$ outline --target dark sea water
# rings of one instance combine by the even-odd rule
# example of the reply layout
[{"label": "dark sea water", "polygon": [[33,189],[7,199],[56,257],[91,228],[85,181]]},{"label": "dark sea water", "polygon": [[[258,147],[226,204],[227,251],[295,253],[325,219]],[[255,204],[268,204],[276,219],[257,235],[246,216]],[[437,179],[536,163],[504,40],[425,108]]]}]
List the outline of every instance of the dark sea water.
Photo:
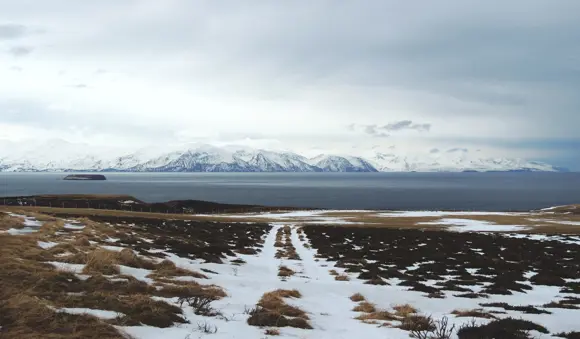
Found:
[{"label": "dark sea water", "polygon": [[157,202],[170,200],[195,199],[231,203],[345,209],[379,209],[424,210],[429,209],[507,211],[527,210],[563,204],[580,203],[580,173],[275,173],[106,173],[108,181],[63,181],[64,173],[0,173],[0,196],[11,196],[46,194],[80,193],[95,194],[101,193],[131,195],[148,202]]}]

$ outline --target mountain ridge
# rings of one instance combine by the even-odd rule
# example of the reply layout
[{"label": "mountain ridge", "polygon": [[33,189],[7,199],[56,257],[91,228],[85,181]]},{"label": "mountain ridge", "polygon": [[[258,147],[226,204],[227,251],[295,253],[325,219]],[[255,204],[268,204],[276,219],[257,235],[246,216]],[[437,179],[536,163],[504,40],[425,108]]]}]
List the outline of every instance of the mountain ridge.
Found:
[{"label": "mountain ridge", "polygon": [[556,167],[546,163],[515,158],[479,158],[456,152],[432,155],[403,155],[376,152],[369,157],[350,155],[322,154],[311,158],[289,151],[274,151],[244,147],[236,148],[231,146],[219,147],[211,145],[188,145],[180,149],[154,150],[143,149],[132,152],[114,155],[104,154],[91,154],[89,150],[56,142],[62,149],[58,156],[51,157],[46,148],[41,146],[27,150],[0,151],[0,172],[530,172],[534,171],[551,172],[565,172],[566,168]]}]

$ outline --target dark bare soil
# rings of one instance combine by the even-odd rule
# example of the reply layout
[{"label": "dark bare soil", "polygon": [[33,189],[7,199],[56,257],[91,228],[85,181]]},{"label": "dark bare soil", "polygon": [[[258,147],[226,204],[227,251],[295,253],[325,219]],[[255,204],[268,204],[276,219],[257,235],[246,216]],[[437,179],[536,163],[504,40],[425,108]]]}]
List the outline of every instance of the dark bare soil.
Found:
[{"label": "dark bare soil", "polygon": [[484,325],[474,325],[461,327],[457,334],[459,339],[481,339],[485,338],[526,339],[533,339],[534,337],[528,333],[533,330],[543,333],[550,333],[542,326],[532,322],[519,319],[507,318],[506,319],[496,320]]},{"label": "dark bare soil", "polygon": [[[227,256],[234,256],[238,253],[245,254],[257,254],[263,243],[263,238],[272,227],[266,224],[239,224],[182,220],[167,220],[131,217],[119,217],[93,216],[91,220],[101,223],[128,226],[142,236],[136,237],[131,234],[120,234],[116,244],[131,248],[140,254],[148,256],[155,256],[155,251],[170,249],[171,253],[175,254],[181,257],[193,259],[202,259],[207,262],[220,263]],[[159,254],[159,257],[164,258],[165,254]]]},{"label": "dark bare soil", "polygon": [[[563,293],[580,294],[580,284],[564,280],[580,278],[580,246],[556,241],[537,241],[526,239],[509,238],[498,234],[459,233],[440,231],[426,231],[411,229],[352,228],[328,226],[307,226],[303,228],[313,247],[318,250],[318,257],[336,261],[336,266],[345,268],[347,272],[359,273],[358,278],[368,281],[378,281],[385,279],[398,278],[403,281],[398,285],[407,286],[412,290],[435,296],[441,292],[450,291],[455,295],[468,298],[484,298],[490,294],[505,295],[531,290],[533,285],[559,286]],[[428,280],[438,280],[437,284],[430,286],[423,284]],[[475,293],[473,286],[483,286],[482,290]],[[532,276],[525,274],[532,271],[537,272]],[[527,312],[535,312],[530,307]]]}]

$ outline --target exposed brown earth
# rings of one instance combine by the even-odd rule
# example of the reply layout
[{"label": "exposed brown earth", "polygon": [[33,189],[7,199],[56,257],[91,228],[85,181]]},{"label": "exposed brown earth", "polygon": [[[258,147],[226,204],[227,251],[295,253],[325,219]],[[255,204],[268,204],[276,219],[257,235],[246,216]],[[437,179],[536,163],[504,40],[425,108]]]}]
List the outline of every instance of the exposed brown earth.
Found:
[{"label": "exposed brown earth", "polygon": [[[563,293],[580,294],[580,284],[571,280],[580,277],[580,246],[553,240],[539,241],[506,237],[500,234],[463,233],[447,232],[427,232],[412,229],[356,228],[333,226],[305,226],[304,230],[312,245],[318,252],[317,257],[336,262],[335,267],[344,268],[346,273],[359,274],[356,278],[371,282],[394,278],[401,279],[399,286],[406,286],[409,290],[422,292],[428,295],[444,297],[440,292],[449,291],[460,297],[483,298],[488,294],[508,295],[514,292],[524,292],[536,285],[558,286]],[[428,280],[437,280],[437,284],[429,285],[422,283]],[[469,286],[479,286],[483,288],[477,293]],[[457,276],[452,279],[442,279],[442,275]],[[535,271],[533,275],[525,275],[531,271]],[[562,234],[561,239],[565,240],[566,236]]]}]

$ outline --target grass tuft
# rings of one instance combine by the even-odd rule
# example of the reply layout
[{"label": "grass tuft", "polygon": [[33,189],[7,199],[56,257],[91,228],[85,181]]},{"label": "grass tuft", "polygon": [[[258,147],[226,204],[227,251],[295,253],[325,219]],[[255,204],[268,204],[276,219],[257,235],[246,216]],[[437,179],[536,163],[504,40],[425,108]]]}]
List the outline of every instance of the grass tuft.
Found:
[{"label": "grass tuft", "polygon": [[86,258],[86,263],[84,267],[82,272],[85,274],[90,274],[99,273],[105,275],[111,275],[120,273],[120,269],[118,265],[118,257],[116,252],[111,251],[99,248],[91,252],[89,252]]},{"label": "grass tuft", "polygon": [[249,311],[250,316],[248,319],[248,324],[254,326],[287,327],[285,326],[308,329],[313,327],[308,323],[309,318],[305,312],[297,307],[286,304],[283,298],[301,298],[301,293],[297,290],[279,290],[268,292],[263,295],[255,308]]},{"label": "grass tuft", "polygon": [[286,266],[280,266],[279,269],[278,276],[283,277],[288,277],[294,275],[295,273],[294,271]]},{"label": "grass tuft", "polygon": [[368,313],[376,312],[376,306],[373,304],[366,301],[361,301],[354,309],[353,307],[353,311],[357,312],[361,312]]},{"label": "grass tuft", "polygon": [[265,331],[265,335],[276,336],[280,335],[280,331],[277,329],[268,329]]},{"label": "grass tuft", "polygon": [[454,315],[457,317],[464,317],[477,318],[492,319],[496,319],[496,316],[482,309],[474,309],[470,310],[455,310],[450,313]]},{"label": "grass tuft", "polygon": [[418,312],[416,308],[409,304],[404,304],[400,305],[397,305],[392,308],[395,310],[395,314],[399,317],[407,317]]}]

